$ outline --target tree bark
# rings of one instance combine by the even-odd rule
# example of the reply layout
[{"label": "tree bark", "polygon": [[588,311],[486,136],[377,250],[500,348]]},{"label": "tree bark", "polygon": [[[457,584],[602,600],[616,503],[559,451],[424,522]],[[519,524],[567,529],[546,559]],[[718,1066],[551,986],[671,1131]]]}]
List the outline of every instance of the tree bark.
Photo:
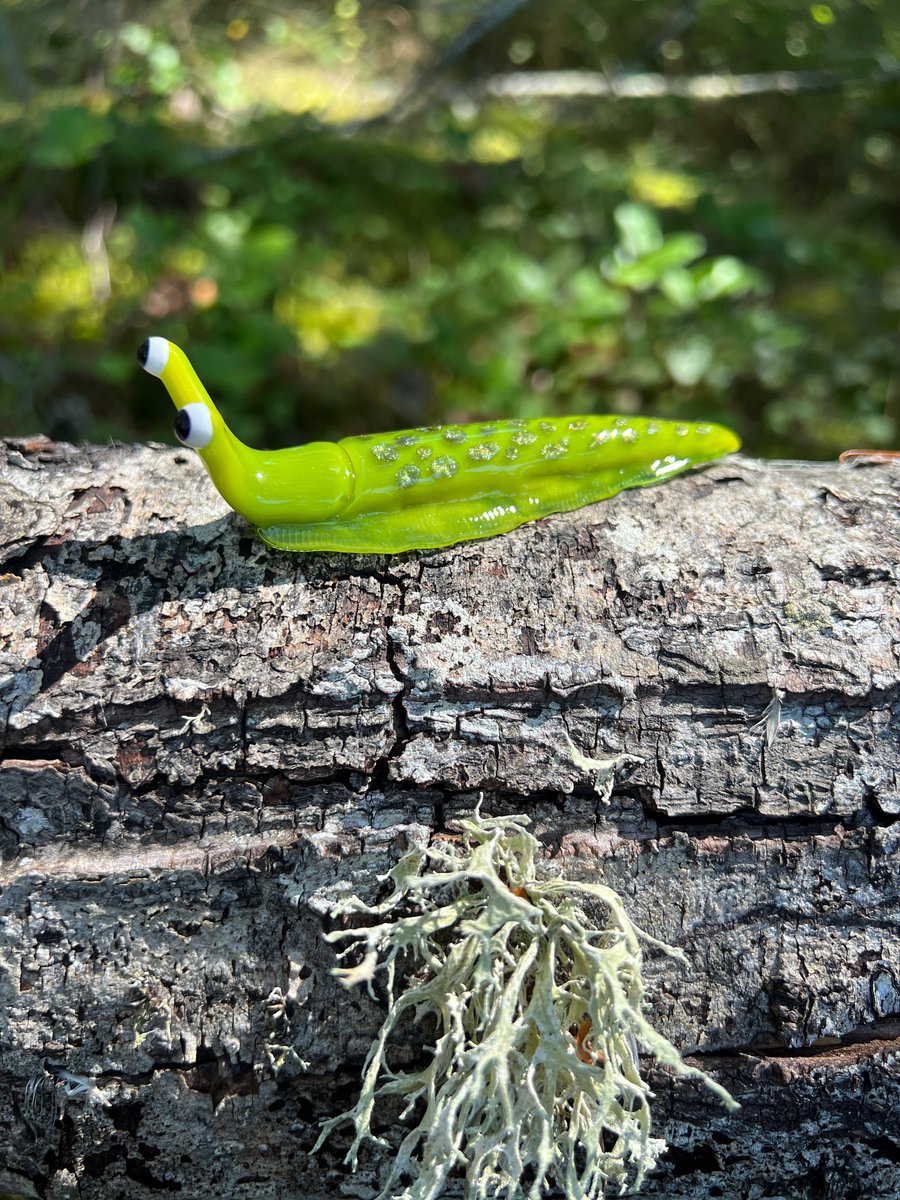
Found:
[{"label": "tree bark", "polygon": [[[549,858],[573,876],[614,886],[636,923],[683,949],[692,964],[648,963],[652,1021],[734,1093],[743,1108],[729,1115],[702,1091],[655,1070],[655,1127],[671,1149],[641,1194],[668,1197],[893,1197],[900,1195],[900,838],[900,539],[898,466],[751,462],[738,458],[483,542],[391,557],[274,553],[219,499],[194,454],[152,446],[72,447],[35,439],[0,444],[0,850],[0,1190],[31,1197],[133,1200],[158,1193],[293,1200],[376,1194],[380,1152],[367,1152],[355,1176],[341,1165],[341,1137],[311,1158],[319,1120],[351,1106],[363,1057],[384,1013],[376,999],[337,987],[321,932],[336,898],[353,889],[370,899],[398,853],[449,827],[485,793],[485,811],[528,814]],[[409,1026],[395,1061],[421,1061],[425,1032]],[[385,1113],[386,1136],[397,1138],[395,1114]]]}]

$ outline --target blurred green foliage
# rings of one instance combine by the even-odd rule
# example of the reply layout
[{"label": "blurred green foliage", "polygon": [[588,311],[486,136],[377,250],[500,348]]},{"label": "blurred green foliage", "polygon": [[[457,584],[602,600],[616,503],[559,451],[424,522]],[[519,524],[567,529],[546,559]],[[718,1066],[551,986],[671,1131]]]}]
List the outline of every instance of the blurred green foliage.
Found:
[{"label": "blurred green foliage", "polygon": [[[157,386],[137,372],[133,350],[151,332],[182,343],[241,437],[260,446],[484,415],[614,411],[715,418],[735,426],[755,453],[828,457],[849,446],[897,444],[900,397],[897,348],[900,319],[900,6],[877,0],[806,5],[780,0],[619,0],[521,4],[500,20],[497,5],[470,3],[207,3],[197,0],[81,5],[55,0],[0,0],[0,251],[0,433],[167,439],[171,414]],[[643,99],[487,97],[478,86],[488,76],[556,71],[660,74],[671,81],[702,74],[790,71],[787,89],[703,101],[666,94]],[[804,91],[801,72],[835,72],[840,84]],[[447,51],[467,29],[466,53]]]}]

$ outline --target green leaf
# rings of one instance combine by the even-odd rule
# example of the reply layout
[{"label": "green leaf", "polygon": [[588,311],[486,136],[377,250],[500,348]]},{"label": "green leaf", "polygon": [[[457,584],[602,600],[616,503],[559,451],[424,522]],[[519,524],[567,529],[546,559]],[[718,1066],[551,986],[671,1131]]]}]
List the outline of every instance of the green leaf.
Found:
[{"label": "green leaf", "polygon": [[637,290],[645,290],[660,283],[667,272],[673,269],[687,265],[702,255],[705,249],[705,241],[701,236],[691,233],[679,233],[669,237],[657,248],[643,255],[635,261],[623,261],[615,256],[604,263],[603,268],[607,278],[618,285]]},{"label": "green leaf", "polygon": [[678,309],[684,311],[690,310],[696,307],[698,299],[698,290],[691,272],[683,268],[679,267],[666,272],[660,281],[660,288],[667,299]]},{"label": "green leaf", "polygon": [[636,258],[654,250],[662,244],[663,238],[659,223],[654,213],[643,205],[631,202],[621,204],[615,209],[614,218],[618,229],[622,248],[629,257]]},{"label": "green leaf", "polygon": [[100,147],[112,141],[114,134],[113,124],[106,116],[98,115],[81,106],[67,106],[52,110],[47,114],[42,128],[29,154],[30,161],[36,166],[53,169],[68,169],[89,161],[93,158]]},{"label": "green leaf", "polygon": [[143,56],[148,54],[153,44],[153,35],[147,27],[133,22],[127,22],[122,27],[119,35],[122,42],[132,53]]},{"label": "green leaf", "polygon": [[735,257],[727,256],[714,259],[701,265],[695,272],[698,293],[701,299],[708,300],[729,296],[742,295],[760,285],[760,275]]},{"label": "green leaf", "polygon": [[713,360],[713,347],[706,337],[697,335],[671,346],[664,354],[666,366],[673,380],[678,384],[685,387],[695,386],[705,375]]},{"label": "green leaf", "polygon": [[568,315],[576,315],[587,320],[600,320],[622,315],[628,308],[629,300],[622,292],[609,286],[595,269],[585,267],[575,273],[570,280],[568,287],[572,303],[567,307]]}]

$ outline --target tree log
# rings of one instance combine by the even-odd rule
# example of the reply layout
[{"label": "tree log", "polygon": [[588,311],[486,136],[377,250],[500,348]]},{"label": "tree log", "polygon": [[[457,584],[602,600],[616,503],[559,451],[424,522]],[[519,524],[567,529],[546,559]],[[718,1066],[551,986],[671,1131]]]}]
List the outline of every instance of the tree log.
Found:
[{"label": "tree log", "polygon": [[[653,958],[647,965],[653,1022],[742,1102],[730,1115],[703,1091],[655,1068],[655,1128],[671,1147],[641,1194],[664,1197],[893,1197],[900,1195],[900,694],[900,470],[893,464],[759,463],[740,457],[479,543],[391,557],[285,554],[267,549],[219,499],[194,454],[152,446],[69,447],[34,438],[0,444],[0,851],[0,1190],[31,1197],[134,1200],[168,1190],[185,1196],[299,1199],[376,1195],[381,1153],[373,1147],[354,1176],[342,1164],[343,1138],[310,1156],[320,1119],[350,1106],[382,1007],[361,989],[344,992],[332,977],[333,951],[320,937],[336,898],[354,890],[370,900],[400,852],[446,830],[484,794],[484,811],[528,814],[549,858],[572,876],[614,886],[637,924],[684,950],[691,968]],[[396,1048],[397,1064],[421,1062],[426,1033],[410,1025]],[[386,1137],[397,1139],[396,1113],[384,1114]]]}]

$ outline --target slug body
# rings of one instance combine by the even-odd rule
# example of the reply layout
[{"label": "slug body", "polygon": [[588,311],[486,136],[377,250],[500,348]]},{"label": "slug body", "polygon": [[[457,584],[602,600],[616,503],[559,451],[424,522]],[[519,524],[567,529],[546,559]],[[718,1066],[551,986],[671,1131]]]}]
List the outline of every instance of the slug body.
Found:
[{"label": "slug body", "polygon": [[434,548],[506,532],[530,520],[604,499],[626,488],[650,485],[739,448],[738,437],[724,426],[602,415],[523,420],[512,419],[360,436],[269,452],[248,448],[231,433],[183,352],[164,338],[153,337],[142,346],[138,356],[144,369],[161,379],[179,411],[174,430],[182,443],[198,451],[223,499],[253,524],[266,543],[284,550],[388,553]]}]

